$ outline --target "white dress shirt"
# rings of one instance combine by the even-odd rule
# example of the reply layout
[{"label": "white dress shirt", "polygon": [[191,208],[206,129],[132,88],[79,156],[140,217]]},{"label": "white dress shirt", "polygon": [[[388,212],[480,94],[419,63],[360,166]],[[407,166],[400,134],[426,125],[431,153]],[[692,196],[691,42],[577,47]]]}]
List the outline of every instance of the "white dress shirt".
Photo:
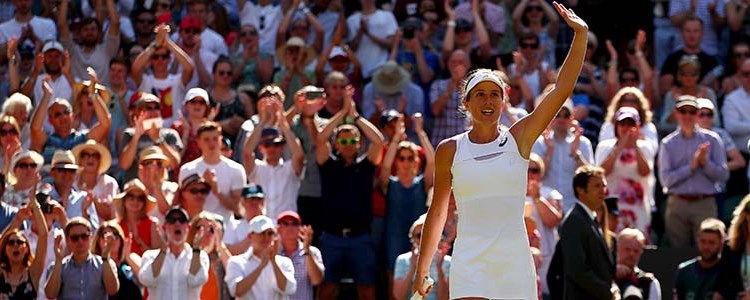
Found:
[{"label": "white dress shirt", "polygon": [[243,254],[231,257],[228,262],[225,279],[228,288],[231,295],[236,297],[237,300],[285,300],[296,291],[296,281],[294,275],[294,269],[292,261],[287,257],[276,255],[275,260],[282,272],[287,282],[284,290],[279,290],[274,272],[273,267],[270,263],[265,266],[255,283],[243,296],[236,296],[237,284],[250,274],[260,265],[261,261],[259,257],[253,255],[251,247],[248,251]]},{"label": "white dress shirt", "polygon": [[168,299],[181,300],[196,300],[200,299],[200,293],[203,285],[208,281],[209,263],[208,255],[203,251],[200,252],[200,267],[196,274],[190,274],[190,266],[193,253],[191,247],[185,247],[177,258],[171,251],[167,253],[158,277],[154,277],[152,267],[154,261],[161,250],[157,249],[148,250],[143,253],[142,266],[139,275],[140,282],[149,289],[150,298],[164,300]]}]

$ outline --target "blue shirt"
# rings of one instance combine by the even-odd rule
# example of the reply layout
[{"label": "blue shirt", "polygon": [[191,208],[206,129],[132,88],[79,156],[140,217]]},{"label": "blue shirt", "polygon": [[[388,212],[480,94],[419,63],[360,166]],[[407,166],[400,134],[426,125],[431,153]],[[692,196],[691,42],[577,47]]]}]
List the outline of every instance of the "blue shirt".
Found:
[{"label": "blue shirt", "polygon": [[[102,276],[104,267],[108,267],[107,263],[112,264],[112,261],[104,262],[100,256],[90,253],[85,262],[81,264],[76,263],[72,258],[72,254],[62,259],[61,285],[58,300],[75,299],[86,299],[90,300],[101,299],[105,300],[108,299]],[[48,267],[47,275],[52,274],[53,264]]]},{"label": "blue shirt", "polygon": [[12,206],[7,204],[4,202],[0,201],[0,231],[3,231],[10,223],[18,211],[18,208]]},{"label": "blue shirt", "polygon": [[[572,179],[578,166],[576,160],[571,154],[571,145],[574,140],[574,136],[571,132],[563,139],[558,139],[553,136],[554,147],[550,161],[550,165],[546,166],[546,174],[543,180],[543,185],[553,188],[559,191],[563,197],[562,201],[564,213],[568,212],[576,202],[576,199],[572,184]],[[583,158],[590,164],[594,164],[593,146],[587,137],[581,135],[578,149],[581,153]],[[544,157],[548,149],[542,136],[539,136],[532,148],[532,152]]]},{"label": "blue shirt", "polygon": [[85,142],[88,138],[88,132],[86,132],[75,130],[65,138],[61,137],[55,133],[50,134],[47,139],[46,144],[44,145],[42,154],[44,158],[46,164],[50,164],[55,151],[60,150],[70,150],[74,147]]},{"label": "blue shirt", "polygon": [[[714,194],[720,191],[720,185],[725,183],[729,176],[729,171],[727,165],[726,152],[722,141],[716,133],[696,126],[693,136],[688,138],[678,129],[662,139],[658,155],[659,177],[664,188],[664,192],[670,194]],[[701,166],[692,171],[690,166],[694,156],[700,144],[709,142],[708,162],[705,166]]]},{"label": "blue shirt", "polygon": [[[83,217],[82,205],[88,193],[84,191],[79,191],[73,188],[72,188],[65,202],[61,201],[60,196],[53,184],[52,189],[50,193],[50,197],[59,203],[64,206],[68,218],[79,217]],[[98,227],[99,223],[98,217],[93,202],[88,208],[88,220],[91,224],[93,233]]]}]

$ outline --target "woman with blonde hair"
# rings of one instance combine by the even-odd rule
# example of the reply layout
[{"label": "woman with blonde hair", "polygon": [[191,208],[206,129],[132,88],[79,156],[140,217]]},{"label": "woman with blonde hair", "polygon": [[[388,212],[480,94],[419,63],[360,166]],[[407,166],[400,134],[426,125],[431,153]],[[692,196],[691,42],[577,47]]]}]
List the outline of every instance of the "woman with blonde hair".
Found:
[{"label": "woman with blonde hair", "polygon": [[750,241],[750,195],[743,198],[739,205],[735,208],[729,231],[728,238],[721,253],[719,269],[719,273],[715,281],[715,292],[714,300],[745,299],[748,295],[747,289],[750,285],[750,247],[747,246]]},{"label": "woman with blonde hair", "polygon": [[[109,246],[111,250],[109,256],[114,262],[117,267],[117,274],[120,285],[120,287],[116,295],[110,295],[109,299],[113,300],[122,299],[142,299],[142,295],[139,287],[136,282],[136,276],[140,269],[141,257],[137,254],[131,252],[132,240],[132,234],[125,236],[124,231],[115,220],[111,220],[102,223],[94,234],[91,249],[92,254],[104,256],[103,251]],[[106,243],[113,243],[111,246]]]},{"label": "woman with blonde hair", "polygon": [[0,117],[0,167],[2,168],[3,174],[7,174],[11,160],[14,154],[22,150],[23,146],[20,138],[21,134],[20,127],[15,117],[3,114]]},{"label": "woman with blonde hair", "polygon": [[116,180],[112,177],[106,174],[111,165],[112,159],[109,149],[99,143],[90,139],[85,143],[75,146],[72,151],[76,158],[76,162],[80,167],[82,171],[77,173],[77,177],[73,187],[79,190],[87,191],[87,195],[92,196],[92,204],[95,208],[100,220],[109,220],[115,217],[112,201],[119,191],[119,186]]},{"label": "woman with blonde hair", "polygon": [[636,87],[623,87],[614,95],[607,109],[607,113],[604,119],[605,121],[601,127],[599,135],[599,141],[615,138],[615,113],[622,107],[632,107],[636,109],[640,119],[640,131],[642,138],[646,140],[652,145],[654,150],[658,149],[659,139],[656,126],[653,122],[653,114],[651,110],[650,103],[641,90]]},{"label": "woman with blonde hair", "polygon": [[[91,83],[91,80],[85,80],[75,84],[73,88],[72,106],[74,115],[74,118],[72,127],[78,130],[83,130],[92,128],[98,122],[94,107],[94,98],[89,96]],[[96,83],[94,88],[106,105],[108,105],[112,97],[106,87],[98,83]]]}]

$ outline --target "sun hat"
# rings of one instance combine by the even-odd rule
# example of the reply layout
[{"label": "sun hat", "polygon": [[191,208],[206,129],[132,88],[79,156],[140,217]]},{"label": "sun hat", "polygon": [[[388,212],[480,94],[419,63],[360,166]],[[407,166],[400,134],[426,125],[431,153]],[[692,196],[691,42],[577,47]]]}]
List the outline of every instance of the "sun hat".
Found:
[{"label": "sun hat", "polygon": [[374,72],[372,79],[373,86],[376,92],[388,95],[392,95],[401,92],[406,85],[411,81],[410,75],[408,71],[402,67],[398,65],[395,61],[389,60]]},{"label": "sun hat", "polygon": [[118,214],[122,214],[124,211],[124,207],[123,200],[128,193],[132,191],[140,191],[146,196],[146,200],[144,208],[146,212],[150,212],[156,205],[156,201],[155,197],[151,196],[143,183],[140,179],[136,178],[127,182],[124,186],[122,192],[116,195],[113,199],[113,205],[118,212]]},{"label": "sun hat", "polygon": [[305,58],[302,64],[306,66],[316,58],[315,50],[308,46],[302,38],[298,37],[292,37],[287,40],[285,44],[277,48],[276,53],[276,57],[279,62],[282,66],[286,66],[285,56],[285,52],[288,47],[300,47],[305,53]]},{"label": "sun hat", "polygon": [[14,154],[11,159],[10,168],[8,173],[7,178],[8,183],[12,185],[17,183],[17,179],[14,175],[13,170],[19,161],[25,158],[30,158],[37,164],[36,171],[39,172],[42,168],[44,163],[44,159],[42,155],[41,155],[35,151],[31,150],[22,150]]},{"label": "sun hat", "polygon": [[111,154],[109,150],[104,146],[92,139],[88,139],[85,143],[75,146],[72,150],[73,154],[75,155],[76,161],[80,163],[80,156],[82,151],[87,150],[93,150],[100,154],[100,160],[99,167],[97,171],[99,175],[103,174],[110,168],[112,160]]}]

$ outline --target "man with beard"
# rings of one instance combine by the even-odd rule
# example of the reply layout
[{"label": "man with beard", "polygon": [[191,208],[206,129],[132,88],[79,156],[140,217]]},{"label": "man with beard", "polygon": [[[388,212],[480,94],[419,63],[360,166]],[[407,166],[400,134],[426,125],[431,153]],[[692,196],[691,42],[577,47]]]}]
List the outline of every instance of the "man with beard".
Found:
[{"label": "man with beard", "polygon": [[714,292],[714,283],[719,271],[719,260],[721,255],[722,243],[725,237],[725,224],[716,218],[710,218],[705,220],[701,223],[697,241],[699,256],[684,262],[679,265],[677,272],[673,290],[673,294],[676,295],[676,299],[709,299]]},{"label": "man with beard", "polygon": [[640,299],[655,300],[662,299],[659,281],[655,278],[653,274],[641,270],[638,265],[641,256],[645,245],[645,236],[640,230],[632,228],[625,228],[619,234],[617,238],[617,260],[615,281],[624,295],[627,294],[640,295]]},{"label": "man with beard", "polygon": [[[61,98],[64,99],[72,99],[73,84],[74,82],[70,69],[70,58],[68,53],[60,42],[53,40],[48,40],[42,48],[42,53],[36,55],[32,71],[21,87],[21,93],[32,98],[35,108],[40,103],[44,93],[42,79],[45,79],[52,89],[51,99]],[[45,125],[46,130],[50,128]]]},{"label": "man with beard", "polygon": [[72,74],[76,78],[83,78],[87,77],[86,67],[90,66],[100,75],[103,80],[103,84],[108,84],[109,61],[116,54],[119,49],[120,43],[120,20],[114,0],[106,0],[106,5],[108,14],[110,21],[110,25],[107,36],[102,43],[99,42],[103,33],[102,27],[100,21],[94,18],[86,17],[80,23],[79,38],[81,45],[74,43],[67,20],[68,4],[69,0],[62,0],[57,22],[60,38],[60,40],[70,53]]},{"label": "man with beard", "polygon": [[[190,248],[186,241],[190,225],[187,212],[183,208],[173,207],[165,214],[165,222],[161,227],[166,236],[166,248],[148,250],[143,253],[141,268],[138,277],[143,285],[149,289],[150,299],[168,299],[195,300],[199,299],[202,286],[208,281],[209,259],[207,253],[197,248]],[[197,231],[194,240],[194,245],[200,245],[207,229],[202,228]]]},{"label": "man with beard", "polygon": [[155,26],[156,22],[156,17],[153,11],[143,9],[135,11],[132,15],[132,19],[134,23],[135,39],[135,44],[141,46],[145,48],[153,41],[155,36],[154,31]]}]

